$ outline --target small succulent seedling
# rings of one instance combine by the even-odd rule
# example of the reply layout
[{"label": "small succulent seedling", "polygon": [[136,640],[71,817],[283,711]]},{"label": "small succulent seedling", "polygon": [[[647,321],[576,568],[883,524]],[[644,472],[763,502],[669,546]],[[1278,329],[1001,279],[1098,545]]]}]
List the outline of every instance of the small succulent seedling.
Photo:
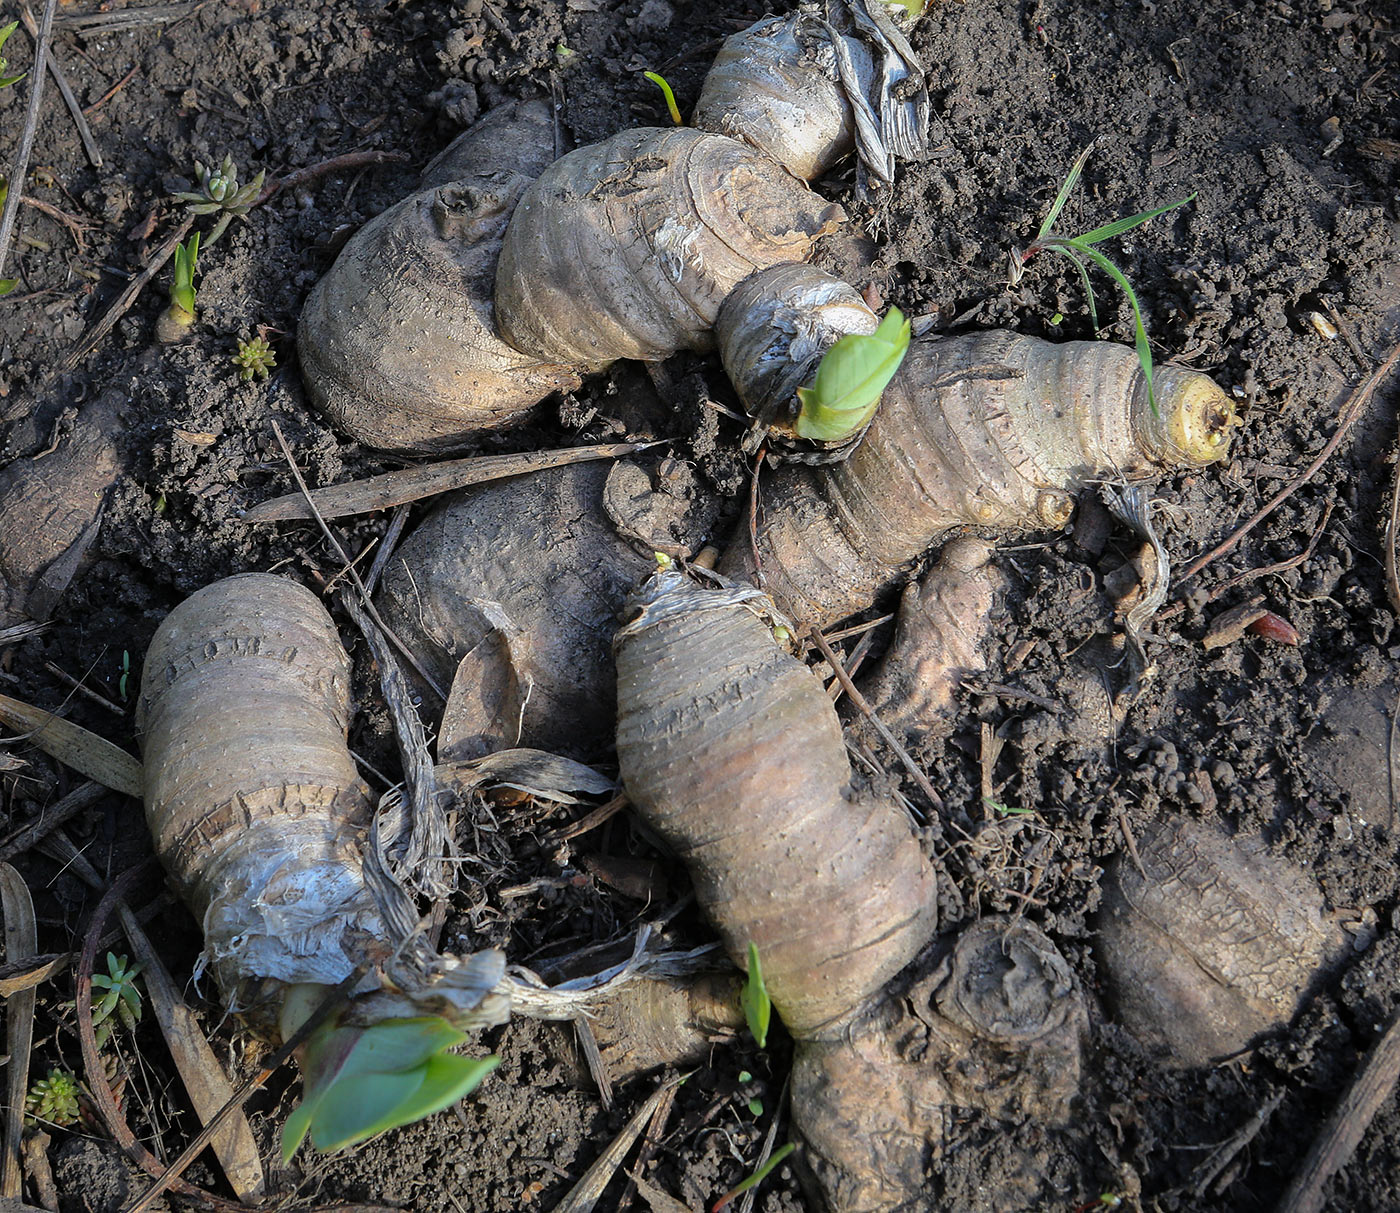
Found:
[{"label": "small succulent seedling", "polygon": [[[282,1136],[282,1157],[288,1162],[308,1135],[315,1149],[329,1153],[362,1142],[392,1128],[409,1124],[442,1110],[470,1093],[500,1062],[494,1055],[479,1059],[463,1057],[448,1051],[468,1039],[465,1034],[436,1016],[388,1020],[369,1026],[341,1025],[331,1019],[311,1033],[303,1058],[304,1092],[302,1101],[287,1119]],[[288,998],[286,1006],[292,1009],[298,1000]],[[284,1034],[290,1026],[284,1011]]]},{"label": "small succulent seedling", "polygon": [[711,1208],[711,1213],[718,1213],[736,1197],[756,1187],[780,1164],[795,1150],[795,1145],[790,1142],[774,1151],[764,1163],[742,1182],[715,1202]]},{"label": "small succulent seedling", "polygon": [[824,354],[811,387],[797,389],[801,408],[793,428],[798,437],[826,442],[841,441],[860,431],[873,415],[885,387],[896,372],[908,351],[912,328],[897,308],[892,308],[873,334],[846,334]]},{"label": "small succulent seedling", "polygon": [[130,655],[129,650],[123,650],[118,688],[119,696],[124,704],[128,699],[128,689],[130,673]]},{"label": "small succulent seedling", "polygon": [[40,1079],[32,1085],[25,1099],[25,1114],[27,1121],[44,1122],[64,1128],[77,1122],[79,1115],[79,1087],[73,1075],[59,1068],[52,1068],[46,1078]]},{"label": "small succulent seedling", "polygon": [[197,293],[193,283],[200,244],[200,235],[197,231],[185,242],[177,246],[174,255],[174,274],[169,291],[169,305],[158,319],[156,333],[158,340],[165,345],[181,340],[195,322]]},{"label": "small succulent seedling", "polygon": [[674,124],[681,127],[684,122],[671,87],[664,77],[657,73],[651,71],[647,71],[642,74],[657,86],[663,93],[669,113]]},{"label": "small succulent seedling", "polygon": [[[4,56],[0,54],[0,88],[5,88],[13,85],[23,79],[27,73],[21,73],[17,75],[9,76],[4,75],[8,63]],[[9,38],[16,30],[19,22],[15,21],[0,27],[0,49],[2,49]]]},{"label": "small succulent seedling", "polygon": [[1157,409],[1153,386],[1153,367],[1150,347],[1137,296],[1127,278],[1113,262],[1093,246],[1143,225],[1152,219],[1190,202],[1198,195],[1194,192],[1184,198],[1152,210],[1117,220],[1076,236],[1065,236],[1054,232],[1054,226],[1094,147],[1091,141],[1074,163],[1032,243],[1023,251],[1013,251],[1010,264],[1010,284],[1017,285],[1024,273],[1024,266],[1039,252],[1045,250],[1057,252],[1069,259],[1079,272],[1086,294],[1092,326],[1097,330],[1099,325],[1095,299],[1086,262],[1091,263],[1107,274],[1123,291],[1134,316],[1135,344],[1154,413]]},{"label": "small succulent seedling", "polygon": [[276,367],[275,353],[266,339],[260,335],[248,340],[239,339],[236,352],[233,356],[233,361],[240,367],[239,378],[244,381],[251,381],[255,376],[261,379],[266,379],[271,369]]},{"label": "small succulent seedling", "polygon": [[219,219],[205,240],[205,248],[210,247],[221,237],[234,218],[243,219],[256,203],[263,187],[266,173],[263,169],[248,183],[240,187],[238,183],[238,172],[232,157],[226,154],[221,165],[216,169],[195,161],[195,170],[199,185],[198,192],[177,192],[174,197],[189,204],[191,213],[195,215],[220,214]]},{"label": "small succulent seedling", "polygon": [[99,1049],[109,1039],[113,1026],[113,1017],[131,1032],[142,1018],[142,998],[135,981],[142,968],[140,964],[131,964],[127,956],[118,957],[108,951],[107,958],[108,974],[96,974],[91,978],[93,989],[103,991],[93,1004],[92,1017]]},{"label": "small succulent seedling", "polygon": [[772,1004],[764,981],[759,953],[756,945],[750,941],[748,948],[748,976],[740,996],[741,1003],[750,1032],[759,1048],[765,1048],[767,1035],[771,1019]]}]

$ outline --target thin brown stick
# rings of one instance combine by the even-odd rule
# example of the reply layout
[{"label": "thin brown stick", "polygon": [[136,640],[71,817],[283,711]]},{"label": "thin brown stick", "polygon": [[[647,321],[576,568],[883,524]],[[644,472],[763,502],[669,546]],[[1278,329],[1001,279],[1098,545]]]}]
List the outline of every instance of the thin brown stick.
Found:
[{"label": "thin brown stick", "polygon": [[1370,1051],[1349,1088],[1314,1144],[1278,1209],[1278,1213],[1319,1213],[1325,1205],[1325,1185],[1350,1159],[1374,1116],[1390,1098],[1400,1077],[1400,1016],[1393,1018],[1385,1033]]},{"label": "thin brown stick", "polygon": [[12,834],[0,845],[0,861],[5,861],[23,853],[78,814],[108,794],[108,790],[96,781],[85,783],[66,795],[50,809],[44,812],[39,821]]},{"label": "thin brown stick", "polygon": [[589,461],[621,457],[654,446],[659,442],[628,443],[624,442],[498,455],[465,457],[402,468],[353,481],[276,497],[253,506],[242,515],[245,523],[311,519],[313,508],[327,519],[368,512],[375,512],[486,482]]},{"label": "thin brown stick", "polygon": [[1180,575],[1176,583],[1177,589],[1214,560],[1232,549],[1256,526],[1271,514],[1303,484],[1310,480],[1338,447],[1363,410],[1375,390],[1400,359],[1400,344],[1397,344],[1377,369],[1354,390],[1344,405],[1338,426],[1332,437],[1309,466],[1227,539],[1191,563]]},{"label": "thin brown stick", "polygon": [[0,277],[2,275],[13,232],[21,196],[25,185],[28,166],[38,122],[48,48],[57,0],[47,0],[36,40],[34,60],[31,69],[30,93],[25,121],[17,154],[8,177],[9,188],[3,212],[0,216]]},{"label": "thin brown stick", "polygon": [[[76,127],[86,155],[93,167],[103,168],[103,160],[81,108],[51,48],[47,63],[48,69],[68,109]],[[21,19],[28,33],[37,41],[39,34],[38,26],[28,5],[22,3],[20,10]]]},{"label": "thin brown stick", "polygon": [[394,163],[405,163],[411,158],[406,154],[392,151],[371,150],[347,153],[303,168],[266,182],[253,206],[262,205],[283,190],[302,186],[322,177],[356,169]]},{"label": "thin brown stick", "polygon": [[92,226],[42,200],[26,196],[22,198],[23,204],[37,210],[61,223],[69,229],[70,234],[79,252],[86,252],[86,244],[83,238],[83,232]]},{"label": "thin brown stick", "polygon": [[[1325,530],[1335,506],[1335,501],[1329,500],[1325,504],[1322,516],[1305,549],[1296,555],[1285,560],[1240,573],[1213,587],[1206,597],[1206,602],[1213,602],[1235,587],[1266,576],[1283,573],[1301,565],[1311,558]],[[1155,618],[1159,621],[1174,617],[1186,609],[1185,603],[1178,602],[1160,610]]]},{"label": "thin brown stick", "polygon": [[806,635],[826,660],[853,703],[871,722],[883,740],[894,752],[936,811],[941,811],[944,807],[942,799],[906,750],[883,723],[846,672],[841,662],[818,628],[809,626],[806,630]]},{"label": "thin brown stick", "polygon": [[277,422],[273,419],[271,426],[287,461],[292,474],[306,500],[314,518],[332,549],[341,561],[357,591],[365,611],[393,645],[424,681],[445,704],[447,695],[418,659],[384,621],[375,607],[365,586],[350,558],[317,509],[287,441]]},{"label": "thin brown stick", "polygon": [[[92,1018],[92,974],[102,930],[118,902],[141,880],[150,878],[149,869],[154,866],[154,860],[147,860],[119,877],[102,897],[86,931],[76,973],[76,1020],[87,1085],[100,1116],[114,1139],[132,1161],[153,1177],[160,1177],[167,1169],[144,1148],[131,1131],[112,1094],[98,1050]],[[245,1207],[216,1196],[175,1177],[166,1186],[207,1206],[230,1213],[243,1213]]]},{"label": "thin brown stick", "polygon": [[123,290],[102,315],[75,344],[59,363],[58,370],[62,372],[71,371],[92,351],[130,308],[146,285],[166,264],[193,227],[194,217],[189,217],[156,249],[138,274]]},{"label": "thin brown stick", "polygon": [[92,114],[118,93],[137,73],[140,67],[139,63],[134,65],[122,78],[96,101],[84,109],[84,114]]}]

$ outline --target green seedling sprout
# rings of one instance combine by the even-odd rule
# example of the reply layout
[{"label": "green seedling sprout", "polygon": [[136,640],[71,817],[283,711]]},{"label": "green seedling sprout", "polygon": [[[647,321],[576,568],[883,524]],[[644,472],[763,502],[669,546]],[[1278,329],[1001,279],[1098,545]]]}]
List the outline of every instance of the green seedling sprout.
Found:
[{"label": "green seedling sprout", "polygon": [[647,70],[643,75],[661,90],[665,99],[669,113],[675,126],[683,126],[684,122],[677,104],[672,88],[662,75]]},{"label": "green seedling sprout", "polygon": [[34,1082],[25,1098],[25,1117],[27,1122],[42,1122],[62,1127],[66,1127],[76,1123],[79,1117],[79,1087],[73,1075],[59,1068],[52,1068],[47,1077]]},{"label": "green seedling sprout", "polygon": [[793,427],[798,437],[827,442],[840,441],[860,431],[873,415],[885,387],[896,372],[908,351],[912,328],[897,308],[892,308],[873,334],[846,334],[824,354],[811,387],[797,389],[801,410]]},{"label": "green seedling sprout", "polygon": [[130,655],[129,650],[123,650],[119,683],[118,687],[119,695],[123,703],[127,702],[130,671]]},{"label": "green seedling sprout", "polygon": [[220,217],[205,241],[206,249],[217,242],[234,218],[243,219],[257,202],[265,180],[265,170],[260,171],[253,180],[240,187],[238,183],[238,171],[230,155],[226,154],[219,168],[206,167],[199,160],[194,163],[199,186],[198,192],[176,192],[173,197],[189,204],[190,213],[199,216],[218,213]]},{"label": "green seedling sprout", "polygon": [[1097,330],[1099,326],[1096,304],[1086,263],[1092,264],[1107,274],[1122,290],[1130,306],[1134,319],[1135,343],[1154,415],[1157,409],[1153,387],[1153,365],[1149,342],[1137,296],[1125,275],[1110,259],[1093,246],[1138,227],[1195,199],[1197,195],[1194,191],[1186,197],[1150,211],[1119,219],[1076,236],[1066,236],[1056,233],[1053,229],[1094,147],[1091,141],[1074,163],[1032,243],[1022,252],[1012,252],[1010,282],[1014,286],[1021,280],[1026,263],[1040,251],[1048,250],[1060,253],[1075,265],[1085,289],[1092,326]]},{"label": "green seedling sprout", "polygon": [[108,971],[106,975],[96,973],[91,980],[93,988],[102,992],[92,1006],[92,1020],[96,1033],[98,1048],[102,1047],[110,1036],[115,1021],[120,1023],[129,1031],[134,1031],[142,1016],[142,998],[135,981],[142,968],[141,964],[131,964],[127,956],[118,957],[109,951],[106,956]]},{"label": "green seedling sprout", "polygon": [[196,316],[196,303],[197,293],[193,283],[200,245],[200,235],[197,231],[185,242],[176,246],[174,257],[174,274],[169,291],[169,305],[159,318],[157,326],[157,336],[164,344],[180,340],[194,323]]},{"label": "green seedling sprout", "polygon": [[795,1145],[789,1142],[773,1152],[767,1160],[752,1174],[714,1203],[710,1213],[718,1213],[736,1197],[756,1187],[795,1150]]},{"label": "green seedling sprout", "polygon": [[[5,88],[15,84],[24,78],[27,72],[23,72],[17,75],[5,76],[4,73],[8,65],[7,60],[0,54],[0,88]],[[0,28],[0,49],[2,49],[9,38],[16,30],[18,26],[18,21],[14,21]]]},{"label": "green seedling sprout", "polygon": [[244,381],[251,381],[255,376],[264,380],[268,378],[270,370],[276,366],[275,352],[263,336],[257,336],[248,341],[238,340],[237,351],[233,356],[233,362],[240,367],[239,378]]},{"label": "green seedling sprout", "polygon": [[[325,1153],[341,1150],[393,1128],[413,1123],[448,1107],[471,1092],[499,1064],[499,1057],[467,1058],[448,1051],[466,1040],[467,1035],[435,1016],[388,1020],[369,1026],[340,1025],[332,1019],[315,1030],[307,1041],[303,1058],[304,1092],[302,1101],[289,1117],[282,1133],[282,1158],[287,1163],[308,1135],[314,1148]],[[312,986],[306,1000],[289,999],[287,1006],[309,1007],[324,989]]]},{"label": "green seedling sprout", "polygon": [[756,945],[750,941],[748,948],[748,975],[740,996],[740,1000],[750,1032],[760,1049],[766,1048],[766,1040],[771,1019],[772,1004],[764,981],[759,953]]},{"label": "green seedling sprout", "polygon": [[983,803],[989,808],[1000,815],[1005,817],[1034,816],[1034,810],[1009,806],[990,797],[983,797]]}]

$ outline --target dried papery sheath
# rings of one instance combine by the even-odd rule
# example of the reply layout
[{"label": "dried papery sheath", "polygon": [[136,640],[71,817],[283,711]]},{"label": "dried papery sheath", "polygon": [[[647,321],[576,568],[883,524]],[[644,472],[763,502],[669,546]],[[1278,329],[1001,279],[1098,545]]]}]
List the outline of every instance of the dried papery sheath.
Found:
[{"label": "dried papery sheath", "polygon": [[745,140],[803,179],[813,180],[857,149],[865,170],[884,183],[892,180],[897,159],[922,157],[928,140],[929,102],[922,67],[893,14],[880,0],[839,0],[827,6],[826,18],[804,9],[785,18],[767,18],[726,40],[708,74],[694,114],[694,125]]},{"label": "dried papery sheath", "polygon": [[1134,350],[1102,341],[1052,344],[1004,331],[916,341],[885,393],[873,423],[849,459],[829,468],[781,468],[761,498],[757,570],[745,529],[726,554],[721,571],[744,581],[758,580],[795,615],[809,623],[830,622],[868,604],[874,594],[953,525],[1026,528],[1063,525],[1068,519],[1069,496],[1094,479],[1140,479],[1163,468],[1201,466],[1225,457],[1236,420],[1233,400],[1206,376],[1167,365],[1156,370],[1154,409]]},{"label": "dried papery sheath", "polygon": [[[724,367],[760,438],[768,428],[792,440],[799,410],[798,389],[811,384],[823,355],[841,337],[850,333],[871,334],[880,322],[853,287],[807,264],[792,264],[761,271],[742,281],[723,303],[715,326]],[[859,433],[832,446],[844,447],[859,437]]]},{"label": "dried papery sheath", "polygon": [[525,192],[507,229],[496,280],[495,313],[502,337],[531,356],[598,369],[621,357],[658,361],[682,349],[713,349],[712,326],[721,303],[735,285],[760,267],[805,259],[817,237],[832,232],[845,216],[840,207],[826,202],[764,156],[731,139],[686,128],[642,128],[568,154],[555,163]]},{"label": "dried papery sheath", "polygon": [[136,716],[145,759],[147,817],[159,857],[204,927],[206,959],[229,1001],[246,1006],[259,1002],[266,982],[335,984],[347,978],[358,963],[352,939],[384,936],[380,915],[362,880],[361,853],[373,805],[344,742],[349,716],[349,662],[329,617],[313,593],[285,578],[249,573],[217,583],[192,596],[163,622],[148,651]]}]

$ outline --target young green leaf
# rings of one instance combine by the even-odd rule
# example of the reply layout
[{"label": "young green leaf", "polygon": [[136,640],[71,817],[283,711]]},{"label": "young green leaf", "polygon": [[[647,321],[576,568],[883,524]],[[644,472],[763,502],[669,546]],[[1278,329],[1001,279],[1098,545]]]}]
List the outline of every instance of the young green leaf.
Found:
[{"label": "young green leaf", "polygon": [[795,1150],[795,1145],[789,1142],[773,1152],[765,1163],[733,1189],[720,1198],[712,1207],[711,1213],[718,1213],[736,1197],[757,1186],[783,1161]]},{"label": "young green leaf", "polygon": [[[24,78],[27,72],[12,76],[3,76],[8,61],[0,55],[0,88],[8,87],[18,82]],[[18,21],[13,21],[0,28],[0,49],[6,42],[18,27]]]},{"label": "young green leaf", "polygon": [[1083,150],[1072,166],[1041,226],[1034,243],[1038,243],[1050,233],[1081,174],[1084,166],[1093,150],[1096,140],[1092,140]]},{"label": "young green leaf", "polygon": [[1073,237],[1074,244],[1091,245],[1121,234],[1144,224],[1152,219],[1193,201],[1198,193],[1193,191],[1190,195],[1150,211],[1123,218]]},{"label": "young green leaf", "polygon": [[193,317],[195,313],[197,292],[192,282],[196,271],[200,240],[200,234],[196,231],[187,242],[177,245],[174,256],[174,277],[170,292],[171,305]]},{"label": "young green leaf", "polygon": [[672,89],[668,82],[658,73],[647,71],[642,74],[661,89],[667,105],[669,113],[675,126],[683,126],[684,122],[680,112]]},{"label": "young green leaf", "polygon": [[801,410],[793,428],[799,437],[821,441],[839,441],[859,431],[871,419],[885,386],[897,371],[910,345],[911,327],[897,308],[892,308],[873,334],[848,334],[837,341],[823,356],[812,387],[797,389]]},{"label": "young green leaf", "polygon": [[429,1116],[468,1094],[498,1063],[499,1058],[471,1059],[446,1052],[466,1039],[466,1035],[437,1017],[390,1020],[365,1028],[327,1025],[317,1030],[308,1042],[303,1066],[306,1082],[303,1100],[284,1125],[282,1147],[284,1159],[289,1159],[309,1133],[314,1147],[328,1152],[361,1142],[382,1132]]},{"label": "young green leaf", "polygon": [[770,1024],[772,1006],[763,977],[761,963],[757,947],[751,941],[748,946],[748,978],[741,992],[740,998],[749,1030],[759,1048],[765,1048],[767,1035]]}]

